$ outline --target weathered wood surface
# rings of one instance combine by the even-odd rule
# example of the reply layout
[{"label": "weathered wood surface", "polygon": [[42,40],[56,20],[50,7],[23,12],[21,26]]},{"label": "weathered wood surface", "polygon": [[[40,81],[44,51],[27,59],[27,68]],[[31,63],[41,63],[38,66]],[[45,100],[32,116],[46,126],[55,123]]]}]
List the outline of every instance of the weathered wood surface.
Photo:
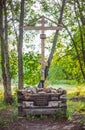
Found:
[{"label": "weathered wood surface", "polygon": [[35,27],[31,26],[24,26],[24,29],[27,30],[42,30],[43,28],[44,31],[49,30],[62,30],[62,27],[61,26],[57,26],[56,28],[56,26],[48,27],[44,26],[46,27],[39,26]]}]

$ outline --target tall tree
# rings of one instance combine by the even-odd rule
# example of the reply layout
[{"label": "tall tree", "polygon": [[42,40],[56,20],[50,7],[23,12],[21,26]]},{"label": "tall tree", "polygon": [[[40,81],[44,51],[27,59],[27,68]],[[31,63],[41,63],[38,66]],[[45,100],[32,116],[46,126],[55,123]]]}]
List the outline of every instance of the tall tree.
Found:
[{"label": "tall tree", "polygon": [[6,1],[1,0],[0,9],[0,32],[1,46],[1,59],[2,73],[3,80],[4,90],[4,98],[6,102],[6,103],[10,103],[11,104],[13,100],[12,98],[11,89],[11,81],[10,77],[9,64],[8,48],[8,32],[7,17],[7,5]]},{"label": "tall tree", "polygon": [[18,47],[18,75],[19,79],[18,84],[18,88],[21,89],[23,88],[23,67],[22,54],[23,40],[23,25],[24,21],[23,23],[24,19],[24,0],[21,0],[21,6],[20,19],[19,30],[19,34]]},{"label": "tall tree", "polygon": [[7,13],[7,3],[8,2],[4,1],[4,9],[5,21],[4,19],[5,27],[4,29],[5,33],[4,31],[5,35],[5,47],[4,45],[5,49],[5,53],[4,51],[5,55],[6,69],[7,81],[8,87],[9,85],[9,90],[7,91],[11,92],[11,81],[10,70],[9,59],[8,46],[8,26]]}]

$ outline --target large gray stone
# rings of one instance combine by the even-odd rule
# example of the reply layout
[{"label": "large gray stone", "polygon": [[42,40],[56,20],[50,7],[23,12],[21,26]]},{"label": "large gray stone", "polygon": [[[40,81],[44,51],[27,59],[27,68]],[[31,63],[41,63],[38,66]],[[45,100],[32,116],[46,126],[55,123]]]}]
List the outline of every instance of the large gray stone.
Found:
[{"label": "large gray stone", "polygon": [[58,107],[58,102],[56,101],[49,101],[48,103],[48,107]]},{"label": "large gray stone", "polygon": [[23,101],[23,108],[29,107],[33,107],[34,106],[34,102],[32,101]]},{"label": "large gray stone", "polygon": [[47,115],[52,114],[56,114],[56,116],[60,113],[64,114],[66,113],[62,110],[64,109],[58,108],[48,108],[50,109],[44,108],[39,109],[41,108],[31,109],[33,108],[29,109],[23,109],[23,110],[24,115],[30,114],[31,115],[35,115],[46,114]]}]

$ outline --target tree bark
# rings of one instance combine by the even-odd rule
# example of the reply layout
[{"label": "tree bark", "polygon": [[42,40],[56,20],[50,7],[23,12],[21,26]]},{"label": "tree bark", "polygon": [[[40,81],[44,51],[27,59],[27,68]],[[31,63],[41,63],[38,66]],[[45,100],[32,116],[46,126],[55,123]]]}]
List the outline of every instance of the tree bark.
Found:
[{"label": "tree bark", "polygon": [[[0,9],[0,34],[1,48],[1,59],[2,73],[3,82],[4,88],[4,99],[6,103],[10,103],[11,104],[13,100],[12,98],[11,91],[10,76],[9,67],[8,54],[8,50],[7,47],[8,49],[8,45],[7,38],[8,38],[7,35],[8,35],[7,32],[7,26],[3,26],[6,25],[7,25],[7,17],[6,12],[3,11],[7,11],[5,9],[6,5],[5,1],[1,0]],[[4,20],[3,13],[4,12],[5,19],[5,23]]]},{"label": "tree bark", "polygon": [[[49,56],[47,63],[48,63],[48,66],[45,67],[45,80],[47,78],[50,66],[53,56],[55,49],[58,37],[59,31],[60,30],[56,30],[56,33],[55,34],[53,43],[50,55]],[[63,0],[61,9],[60,14],[60,16],[58,20],[58,24],[61,24],[62,22],[63,14],[66,1],[67,0]],[[41,83],[42,84],[41,82],[43,81],[40,81],[38,86],[39,88]]]},{"label": "tree bark", "polygon": [[10,0],[9,1],[10,8],[11,10],[12,20],[13,28],[15,33],[17,44],[18,42],[18,37],[17,30],[15,26],[14,19],[14,8],[12,2],[14,1]]},{"label": "tree bark", "polygon": [[4,45],[5,49],[5,53],[4,51],[5,55],[6,68],[7,82],[8,86],[8,90],[11,96],[11,82],[10,69],[9,59],[8,46],[8,26],[7,22],[8,24],[7,17],[7,13],[6,0],[4,3],[4,7],[5,21],[5,26],[4,30],[5,32],[5,47]]},{"label": "tree bark", "polygon": [[22,54],[23,40],[23,28],[24,14],[24,0],[21,0],[21,6],[20,19],[19,31],[19,35],[18,48],[18,79],[19,77],[18,84],[18,88],[21,89],[23,88],[23,67]]}]

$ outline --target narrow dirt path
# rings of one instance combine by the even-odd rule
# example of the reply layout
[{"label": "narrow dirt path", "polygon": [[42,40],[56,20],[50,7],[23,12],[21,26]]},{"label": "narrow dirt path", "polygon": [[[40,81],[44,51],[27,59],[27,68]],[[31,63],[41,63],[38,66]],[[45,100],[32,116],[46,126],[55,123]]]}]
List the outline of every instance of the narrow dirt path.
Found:
[{"label": "narrow dirt path", "polygon": [[67,121],[55,121],[53,122],[49,120],[45,120],[33,121],[28,121],[24,119],[20,119],[22,120],[18,120],[13,122],[14,121],[10,122],[11,123],[7,126],[4,126],[0,128],[0,130],[83,130],[81,126],[80,127],[79,123],[75,123]]},{"label": "narrow dirt path", "polygon": [[82,129],[82,121],[81,123],[83,116],[79,114],[73,116],[73,119],[70,121],[69,121],[65,119],[59,119],[61,120],[55,119],[57,120],[48,117],[43,119],[37,118],[29,120],[25,118],[16,118],[16,116],[13,116],[13,110],[4,110],[0,111],[0,130],[85,130],[83,127]]}]

